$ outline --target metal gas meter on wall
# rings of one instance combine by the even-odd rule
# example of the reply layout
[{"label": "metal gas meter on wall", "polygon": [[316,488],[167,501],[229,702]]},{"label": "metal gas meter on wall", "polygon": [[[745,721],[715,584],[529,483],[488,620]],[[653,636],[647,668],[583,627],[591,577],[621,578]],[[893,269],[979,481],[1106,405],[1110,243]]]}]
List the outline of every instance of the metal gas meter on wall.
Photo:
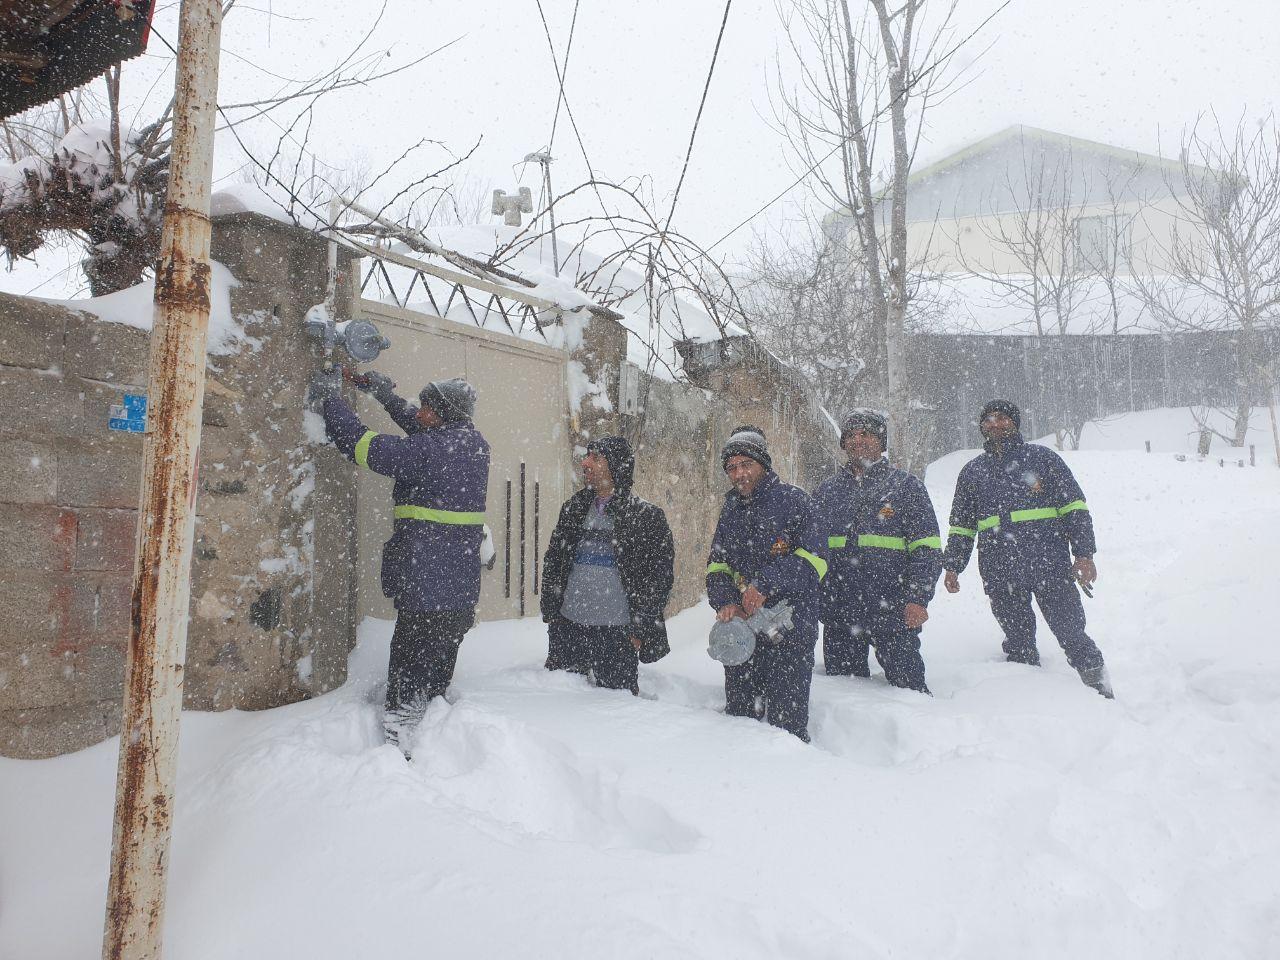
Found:
[{"label": "metal gas meter on wall", "polygon": [[357,363],[370,362],[391,346],[391,341],[381,334],[377,326],[368,320],[358,319],[336,323],[322,310],[314,310],[308,313],[305,322],[308,335],[322,343],[327,357],[331,358],[335,349],[342,348],[349,358]]}]

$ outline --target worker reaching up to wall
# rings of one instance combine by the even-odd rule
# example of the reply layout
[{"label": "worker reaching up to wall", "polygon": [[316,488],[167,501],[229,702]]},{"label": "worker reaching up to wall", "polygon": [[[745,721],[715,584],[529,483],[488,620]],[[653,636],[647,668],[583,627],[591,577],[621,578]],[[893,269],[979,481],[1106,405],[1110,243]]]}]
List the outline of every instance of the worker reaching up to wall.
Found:
[{"label": "worker reaching up to wall", "polygon": [[358,465],[393,479],[393,534],[383,547],[381,574],[382,592],[394,602],[397,618],[391,646],[384,725],[388,741],[409,749],[409,738],[431,699],[443,695],[452,679],[459,646],[474,622],[480,590],[480,557],[490,458],[489,445],[472,423],[477,391],[462,378],[429,382],[420,393],[417,408],[394,393],[394,382],[373,371],[355,382],[382,404],[406,436],[379,434],[368,429],[340,395],[341,374],[336,370],[315,377],[311,394],[322,401],[327,433],[341,452]]}]

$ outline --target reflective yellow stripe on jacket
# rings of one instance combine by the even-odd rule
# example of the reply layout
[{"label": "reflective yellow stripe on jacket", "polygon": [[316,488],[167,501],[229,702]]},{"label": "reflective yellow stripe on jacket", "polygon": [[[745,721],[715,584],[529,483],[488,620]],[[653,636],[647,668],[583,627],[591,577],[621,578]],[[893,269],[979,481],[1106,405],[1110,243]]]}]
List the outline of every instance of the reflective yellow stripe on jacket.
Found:
[{"label": "reflective yellow stripe on jacket", "polygon": [[451,525],[482,525],[484,521],[484,514],[477,512],[465,512],[423,507],[414,505],[396,505],[393,514],[396,519],[411,519]]},{"label": "reflective yellow stripe on jacket", "polygon": [[[1070,513],[1089,509],[1084,500],[1075,500],[1061,507],[1045,507],[1011,511],[1009,515],[1010,522],[1017,523],[1045,519],[1056,519]],[[1000,516],[989,516],[978,521],[976,530],[957,526],[950,527],[949,534],[975,538],[980,531],[1000,526],[1001,520]]]},{"label": "reflective yellow stripe on jacket", "polygon": [[820,557],[802,548],[795,548],[794,554],[804,559],[814,568],[818,575],[820,581],[824,578],[827,572],[828,566],[827,562]]},{"label": "reflective yellow stripe on jacket", "polygon": [[366,431],[362,436],[355,446],[353,456],[354,462],[359,466],[368,468],[367,462],[370,443],[378,434],[373,431]]}]

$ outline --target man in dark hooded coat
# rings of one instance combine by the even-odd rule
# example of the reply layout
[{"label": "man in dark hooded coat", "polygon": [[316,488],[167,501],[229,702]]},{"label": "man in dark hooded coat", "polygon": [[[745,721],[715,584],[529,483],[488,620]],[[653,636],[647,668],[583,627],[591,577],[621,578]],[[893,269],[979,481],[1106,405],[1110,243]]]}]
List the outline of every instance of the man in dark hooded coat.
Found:
[{"label": "man in dark hooded coat", "polygon": [[547,670],[566,670],[590,676],[598,686],[638,693],[638,661],[652,662],[669,652],[663,612],[673,585],[674,552],[672,536],[663,510],[632,493],[634,457],[626,438],[610,435],[589,443],[582,465],[585,487],[564,503],[544,556],[539,605],[543,619],[549,626]]}]

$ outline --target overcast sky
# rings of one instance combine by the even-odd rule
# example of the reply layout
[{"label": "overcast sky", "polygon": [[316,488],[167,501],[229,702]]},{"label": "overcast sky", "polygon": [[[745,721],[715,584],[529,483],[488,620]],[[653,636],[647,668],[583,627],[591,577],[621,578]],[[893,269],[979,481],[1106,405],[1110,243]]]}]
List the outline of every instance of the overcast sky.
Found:
[{"label": "overcast sky", "polygon": [[[1225,118],[1274,111],[1280,100],[1280,2],[1270,0],[1012,0],[966,48],[967,67],[964,87],[930,114],[920,165],[1016,122],[1150,152],[1172,153],[1183,127],[1212,106]],[[324,162],[341,165],[360,160],[377,169],[418,139],[427,136],[460,153],[483,139],[465,174],[478,188],[538,186],[537,169],[518,166],[525,154],[548,145],[559,90],[536,0],[497,3],[390,0],[367,49],[386,49],[388,66],[403,64],[448,41],[457,41],[429,60],[395,77],[318,102],[309,145]],[[587,153],[597,172],[612,179],[647,177],[664,212],[679,175],[724,7],[720,0],[636,0],[627,4],[580,0],[565,90]],[[770,124],[769,79],[782,39],[773,0],[734,0],[674,226],[708,246],[767,203],[795,179],[784,145]],[[340,58],[370,26],[380,5],[369,0],[241,0],[225,22],[221,102],[249,100],[282,85],[278,77],[303,78]],[[125,68],[125,98],[135,104],[151,93],[144,115],[163,106],[172,86],[163,39],[176,44],[176,4],[157,13],[150,56]],[[557,191],[586,179],[586,164],[563,108],[552,147]],[[731,255],[741,251],[753,231],[797,214],[804,189],[797,188],[721,246]],[[542,0],[552,38],[562,58],[575,0]],[[1000,0],[960,0],[957,24],[961,36],[1000,6]],[[53,269],[50,257],[43,269],[0,276],[0,288],[24,293]],[[243,161],[231,140],[220,140],[217,173],[225,186]],[[404,170],[402,183],[445,159],[438,149]],[[258,145],[274,144],[273,131],[260,125],[249,136]],[[55,281],[38,292],[54,296]]]}]

